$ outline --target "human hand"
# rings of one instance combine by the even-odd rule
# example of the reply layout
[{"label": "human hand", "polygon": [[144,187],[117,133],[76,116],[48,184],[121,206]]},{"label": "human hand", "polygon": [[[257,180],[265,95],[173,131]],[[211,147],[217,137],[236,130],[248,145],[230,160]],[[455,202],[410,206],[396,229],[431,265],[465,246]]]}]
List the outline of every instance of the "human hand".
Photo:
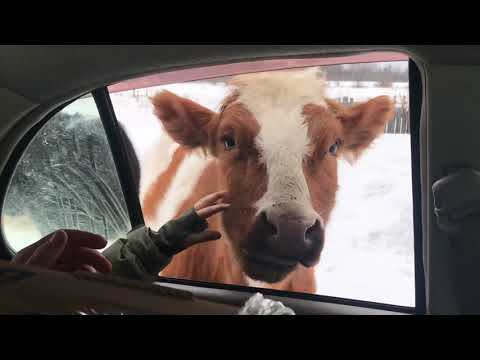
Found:
[{"label": "human hand", "polygon": [[218,213],[223,211],[228,208],[230,204],[224,202],[226,197],[228,193],[225,191],[220,191],[208,195],[202,198],[195,203],[194,208],[197,214],[204,219],[206,219]]},{"label": "human hand", "polygon": [[29,265],[37,266],[59,271],[72,272],[78,270],[107,273],[112,270],[112,265],[100,252],[94,249],[102,249],[107,245],[107,241],[103,237],[99,235],[77,230],[59,230],[48,235],[31,245],[19,251],[11,262]]},{"label": "human hand", "polygon": [[[214,215],[225,211],[231,204],[224,202],[227,195],[227,191],[220,191],[208,195],[202,198],[195,203],[194,208],[198,216],[205,220]],[[182,248],[184,249],[197,244],[209,241],[220,239],[221,235],[219,231],[205,230],[198,233],[192,233],[183,240]]]}]

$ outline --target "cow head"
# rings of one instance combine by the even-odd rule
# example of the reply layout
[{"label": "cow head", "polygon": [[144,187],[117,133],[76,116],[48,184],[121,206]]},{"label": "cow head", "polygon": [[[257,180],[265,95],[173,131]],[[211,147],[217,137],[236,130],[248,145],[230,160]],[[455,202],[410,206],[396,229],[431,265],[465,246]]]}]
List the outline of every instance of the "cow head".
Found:
[{"label": "cow head", "polygon": [[337,187],[337,162],[339,157],[355,160],[384,129],[385,125],[393,116],[394,107],[390,99],[384,95],[366,102],[347,107],[325,97],[325,81],[312,70],[289,72],[271,72],[237,76],[231,82],[233,90],[223,103],[219,112],[213,112],[192,101],[165,91],[159,93],[152,98],[155,113],[172,139],[184,146],[193,148],[202,147],[217,159],[218,182],[229,192],[231,207],[222,215],[224,227],[238,260],[247,276],[256,280],[273,283],[283,280],[298,266],[310,267],[318,263],[324,243],[324,231],[334,204]]}]

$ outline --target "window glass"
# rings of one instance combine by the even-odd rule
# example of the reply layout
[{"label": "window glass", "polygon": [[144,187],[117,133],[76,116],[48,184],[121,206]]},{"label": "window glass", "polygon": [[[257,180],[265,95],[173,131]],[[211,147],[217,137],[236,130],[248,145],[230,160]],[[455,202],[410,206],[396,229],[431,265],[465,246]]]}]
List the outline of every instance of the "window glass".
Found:
[{"label": "window glass", "polygon": [[68,105],[49,120],[37,133],[25,151],[17,165],[7,192],[2,215],[2,227],[5,237],[12,248],[17,251],[60,228],[82,230],[103,235],[111,242],[121,236],[125,236],[131,227],[126,205],[106,135],[95,103],[92,97],[84,97]]},{"label": "window glass", "polygon": [[[267,178],[277,171],[279,178],[291,176],[292,187],[305,190],[305,181],[310,192],[299,203],[303,208],[297,211],[312,220],[311,209],[326,209],[321,191],[332,192],[338,184],[333,207],[323,235],[324,245],[319,262],[313,267],[298,265],[285,281],[267,285],[262,266],[257,263],[260,280],[255,278],[255,269],[245,278],[245,261],[227,243],[239,248],[249,241],[251,253],[258,243],[260,255],[251,261],[267,262],[272,276],[275,271],[282,272],[291,258],[297,258],[299,244],[305,239],[298,234],[310,230],[290,224],[288,230],[280,219],[266,220],[274,223],[275,233],[291,233],[297,242],[286,239],[264,243],[273,234],[250,236],[255,218],[246,210],[244,218],[239,211],[235,219],[219,216],[210,225],[223,233],[223,239],[216,245],[201,245],[204,249],[190,255],[183,255],[161,274],[165,276],[213,282],[221,282],[311,293],[312,281],[317,294],[414,307],[414,248],[408,93],[408,60],[327,65],[313,68],[325,81],[325,97],[351,109],[361,102],[380,120],[383,107],[379,96],[388,96],[394,103],[393,111],[376,138],[370,144],[369,139],[372,123],[359,128],[357,134],[347,127],[357,120],[350,114],[341,130],[333,127],[317,133],[318,137],[332,143],[317,147],[329,152],[337,137],[342,139],[343,155],[326,161],[336,161],[337,170],[325,170],[320,160],[311,174],[303,167],[301,173],[294,167],[303,166],[296,160],[282,161],[302,146],[305,136],[299,129],[301,122],[288,110],[303,108],[313,98],[322,103],[320,93],[313,95],[308,80],[291,92],[290,99],[280,92],[275,100],[270,95],[276,91],[267,86],[279,86],[280,82],[271,81],[271,85],[250,79],[252,90],[242,99],[253,116],[239,115],[242,120],[256,123],[263,139],[244,137],[259,157],[241,165],[226,159],[230,156],[203,158],[201,152],[191,152],[180,160],[175,155],[180,146],[168,136],[160,118],[154,114],[151,97],[164,90],[192,101],[214,112],[220,112],[223,100],[234,91],[243,91],[231,82],[234,76],[212,77],[212,71],[208,72],[209,79],[200,79],[197,73],[194,82],[179,75],[181,82],[159,85],[155,82],[133,81],[110,88],[112,101],[118,120],[125,128],[139,157],[142,171],[140,182],[140,200],[147,225],[156,228],[181,213],[182,207],[194,205],[187,202],[206,189],[204,177],[211,183],[226,183],[227,171],[239,188],[226,188],[232,192],[242,192],[246,207],[254,205],[249,195],[269,183],[266,190],[258,190],[257,195],[262,196],[269,190],[269,200],[282,198],[282,182]],[[273,155],[284,150],[269,143],[272,153],[266,154],[268,137],[290,148],[280,158]],[[266,176],[247,168],[262,161],[268,161]],[[288,72],[300,72],[309,69],[292,67]],[[322,179],[322,170],[330,173],[330,180]],[[317,115],[317,121],[333,121],[322,115]],[[281,166],[290,166],[290,172],[280,173]],[[207,166],[208,162],[216,162],[216,172]],[[275,213],[263,203],[263,211]],[[329,132],[335,133],[335,138],[328,138]],[[297,103],[287,103],[296,96]],[[296,127],[287,121],[298,121]],[[366,103],[374,98],[378,102]],[[279,125],[270,125],[275,120]],[[210,190],[220,187],[210,186]]]}]

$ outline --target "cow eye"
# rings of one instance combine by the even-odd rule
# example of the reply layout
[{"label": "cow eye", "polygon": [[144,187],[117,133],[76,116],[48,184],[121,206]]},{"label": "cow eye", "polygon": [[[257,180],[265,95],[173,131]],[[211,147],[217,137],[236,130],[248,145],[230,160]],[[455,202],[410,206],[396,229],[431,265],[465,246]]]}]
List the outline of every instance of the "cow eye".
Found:
[{"label": "cow eye", "polygon": [[236,144],[234,139],[230,137],[225,137],[223,140],[224,147],[226,151],[228,151],[234,148]]},{"label": "cow eye", "polygon": [[342,142],[340,139],[337,139],[335,143],[329,147],[329,153],[335,156],[337,153],[340,146]]}]

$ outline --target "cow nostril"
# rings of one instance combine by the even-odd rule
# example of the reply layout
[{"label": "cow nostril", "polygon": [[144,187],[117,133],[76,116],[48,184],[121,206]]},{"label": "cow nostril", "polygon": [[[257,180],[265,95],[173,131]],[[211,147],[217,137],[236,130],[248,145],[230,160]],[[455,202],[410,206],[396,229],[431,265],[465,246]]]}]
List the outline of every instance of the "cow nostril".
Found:
[{"label": "cow nostril", "polygon": [[320,229],[320,224],[319,220],[316,220],[314,224],[306,230],[305,237],[306,240],[309,241],[311,237],[314,233],[319,231]]},{"label": "cow nostril", "polygon": [[261,215],[261,219],[266,227],[267,227],[272,235],[276,235],[278,232],[277,227],[270,222],[269,221],[265,212],[262,212]]}]

